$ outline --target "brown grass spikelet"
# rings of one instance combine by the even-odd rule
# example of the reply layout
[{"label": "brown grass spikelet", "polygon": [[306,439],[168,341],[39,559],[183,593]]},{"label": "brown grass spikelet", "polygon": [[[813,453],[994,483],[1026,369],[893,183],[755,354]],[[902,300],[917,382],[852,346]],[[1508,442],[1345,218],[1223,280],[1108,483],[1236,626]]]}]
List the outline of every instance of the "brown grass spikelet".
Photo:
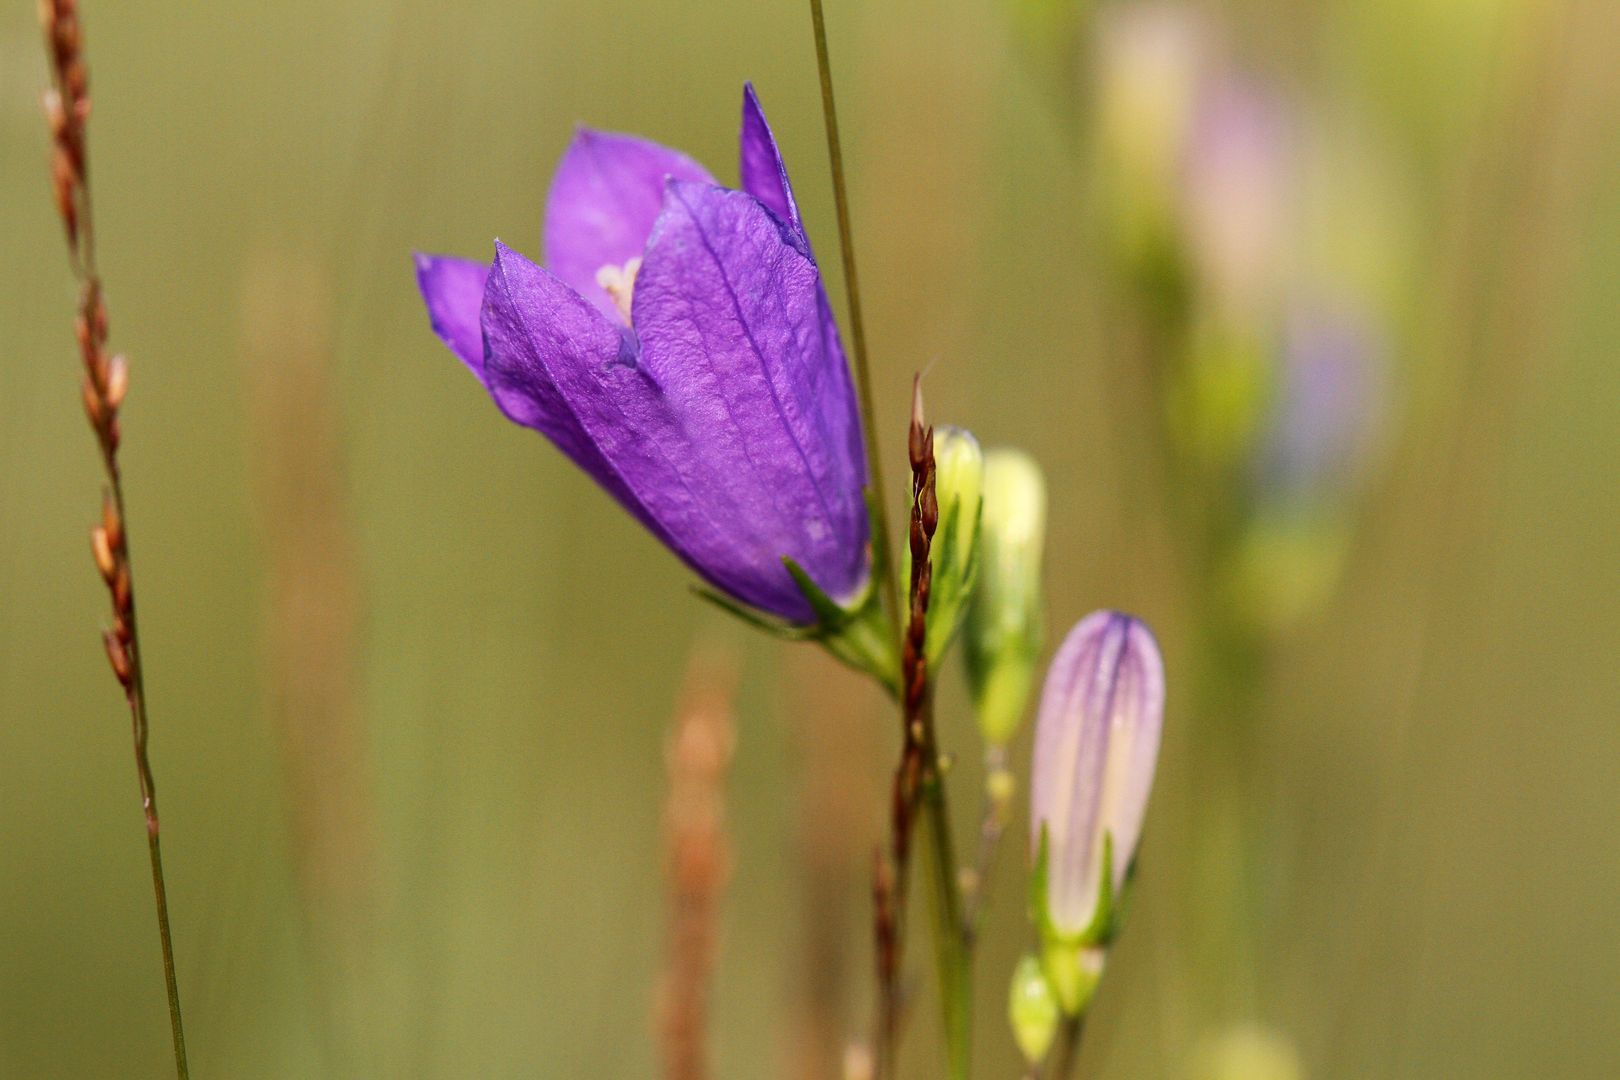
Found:
[{"label": "brown grass spikelet", "polygon": [[100,523],[91,529],[91,549],[96,568],[109,590],[112,620],[102,636],[108,663],[123,692],[130,712],[134,751],[147,836],[177,1075],[186,1080],[188,1072],[159,841],[159,815],[148,749],[149,724],[121,475],[117,454],[121,438],[120,411],[129,387],[129,362],[108,350],[109,320],[96,260],[87,147],[87,124],[91,109],[88,72],[83,53],[83,35],[77,0],[41,0],[38,7],[51,83],[41,98],[51,143],[49,170],[55,207],[64,227],[71,266],[80,286],[73,331],[82,363],[81,400],[100,451],[106,484]]}]

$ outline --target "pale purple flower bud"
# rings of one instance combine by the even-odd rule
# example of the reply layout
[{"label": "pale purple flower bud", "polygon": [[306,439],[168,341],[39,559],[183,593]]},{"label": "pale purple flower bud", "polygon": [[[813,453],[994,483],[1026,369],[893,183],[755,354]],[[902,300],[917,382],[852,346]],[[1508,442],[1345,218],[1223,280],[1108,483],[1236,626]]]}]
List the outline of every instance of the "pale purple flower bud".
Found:
[{"label": "pale purple flower bud", "polygon": [[1254,319],[1275,291],[1280,277],[1289,215],[1291,141],[1283,101],[1266,85],[1229,73],[1204,90],[1192,122],[1185,162],[1184,212],[1188,250],[1197,274],[1225,318]]},{"label": "pale purple flower bud", "polygon": [[1049,667],[1038,716],[1032,768],[1032,849],[1039,853],[1043,827],[1047,839],[1046,910],[1053,928],[1063,936],[1080,935],[1094,923],[1103,881],[1105,837],[1110,848],[1109,885],[1114,896],[1121,890],[1140,835],[1159,750],[1165,694],[1163,662],[1152,634],[1141,621],[1114,611],[1099,611],[1083,619],[1066,637]]}]

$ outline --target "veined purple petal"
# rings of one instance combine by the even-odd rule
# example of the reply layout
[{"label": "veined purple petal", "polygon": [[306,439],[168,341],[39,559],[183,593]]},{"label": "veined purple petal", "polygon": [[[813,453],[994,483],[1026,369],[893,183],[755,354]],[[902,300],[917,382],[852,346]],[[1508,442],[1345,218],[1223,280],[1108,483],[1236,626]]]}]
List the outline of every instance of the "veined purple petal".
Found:
[{"label": "veined purple petal", "polygon": [[[744,189],[792,227],[811,259],[815,257],[794,196],[786,166],[752,83],[745,83],[740,140],[740,181]],[[829,400],[856,401],[834,313],[823,283],[818,284],[818,302],[826,351],[825,366],[830,384],[825,394]],[[863,436],[860,429],[858,412],[852,409],[835,409],[827,415],[826,434],[835,448],[849,460],[858,463],[862,485],[866,477]]]},{"label": "veined purple petal", "polygon": [[597,272],[605,266],[621,267],[631,259],[640,257],[662,206],[666,178],[714,183],[709,172],[684,154],[638,137],[580,128],[566,150],[552,182],[545,213],[544,252],[546,267],[610,318],[619,319],[612,297],[597,283]]},{"label": "veined purple petal", "polygon": [[[693,383],[714,377],[710,358],[650,344],[665,339],[665,328],[680,328],[682,316],[641,318],[645,285],[637,285],[637,332],[616,325],[553,275],[499,244],[483,315],[489,389],[508,416],[547,435],[700,575],[729,595],[791,621],[806,622],[812,613],[779,560],[792,555],[832,594],[862,582],[865,574],[865,518],[860,519],[854,571],[846,570],[833,545],[808,543],[804,536],[833,533],[818,503],[790,510],[789,492],[802,496],[810,484],[787,469],[766,473],[747,467],[750,455],[779,458],[786,442],[779,421],[753,416],[740,427],[722,416],[731,403],[741,403],[750,387],[696,391]],[[676,301],[687,305],[689,325],[713,323],[707,309],[730,298],[693,294]],[[766,265],[779,265],[785,258],[765,244],[754,254]],[[655,312],[662,277],[649,251]],[[762,490],[768,475],[784,486],[784,493]],[[675,362],[661,369],[651,362],[654,353]],[[796,250],[779,239],[775,246],[802,261]],[[763,220],[771,220],[752,200],[739,194]]]},{"label": "veined purple petal", "polygon": [[1085,930],[1094,917],[1101,879],[1104,835],[1112,836],[1112,888],[1120,890],[1138,842],[1157,760],[1164,706],[1163,662],[1151,633],[1142,622],[1117,612],[1101,611],[1086,617],[1070,632],[1051,663],[1039,710],[1032,773],[1032,846],[1038,846],[1043,825],[1048,837],[1048,911],[1056,927],[1071,935]]},{"label": "veined purple petal", "polygon": [[752,84],[745,83],[741,125],[739,177],[742,189],[756,198],[780,218],[803,234],[803,228],[785,165]]},{"label": "veined purple petal", "polygon": [[484,363],[484,353],[480,317],[489,266],[476,261],[446,256],[435,256],[418,253],[415,257],[418,285],[428,310],[433,330],[455,354],[482,380]]},{"label": "veined purple petal", "polygon": [[484,381],[497,406],[514,422],[541,432],[666,543],[670,539],[645,508],[610,457],[617,439],[600,440],[590,426],[603,413],[614,415],[612,387],[635,375],[634,343],[622,327],[616,326],[562,281],[497,241],[495,261],[488,275],[481,324],[485,346]]},{"label": "veined purple petal", "polygon": [[[548,271],[498,243],[494,265],[419,257],[419,279],[436,331],[476,373],[507,417],[543,433],[711,584],[732,597],[793,622],[808,622],[814,614],[782,564],[790,557],[827,593],[845,602],[858,596],[869,578],[865,455],[853,389],[827,299],[776,146],[750,87],[744,98],[743,174],[758,196],[717,188],[702,167],[672,150],[632,137],[580,130],[558,170],[546,210]],[[604,267],[617,272],[613,296],[597,282]]]},{"label": "veined purple petal", "polygon": [[740,539],[734,557],[756,564],[757,585],[741,598],[768,610],[807,615],[803,600],[779,565],[770,573],[757,560],[792,556],[830,596],[847,600],[860,591],[867,579],[867,521],[863,495],[865,463],[859,440],[855,403],[840,353],[828,346],[818,270],[794,231],[749,195],[708,185],[672,181],[636,284],[632,316],[647,374],[666,394],[710,483],[722,490],[734,516],[726,524]]}]

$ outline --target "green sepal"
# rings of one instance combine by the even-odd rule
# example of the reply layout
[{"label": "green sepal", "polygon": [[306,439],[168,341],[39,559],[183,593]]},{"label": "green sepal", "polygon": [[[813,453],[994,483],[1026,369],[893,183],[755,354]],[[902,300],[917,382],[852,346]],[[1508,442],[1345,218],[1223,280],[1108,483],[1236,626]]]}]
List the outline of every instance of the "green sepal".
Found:
[{"label": "green sepal", "polygon": [[1099,876],[1098,900],[1090,923],[1078,933],[1065,933],[1052,922],[1048,902],[1049,858],[1047,826],[1043,821],[1034,867],[1031,874],[1029,899],[1030,918],[1043,942],[1049,941],[1077,947],[1107,947],[1117,934],[1123,907],[1123,897],[1115,894],[1112,883],[1112,833],[1105,831],[1102,848],[1103,871]]},{"label": "green sepal", "polygon": [[811,606],[816,618],[815,627],[836,630],[854,618],[856,610],[846,610],[824,592],[795,560],[788,556],[783,556],[782,561],[799,590]]},{"label": "green sepal", "polygon": [[936,533],[934,593],[929,610],[926,650],[930,664],[937,665],[957,636],[976,584],[980,561],[980,545],[978,541],[982,524],[983,502],[982,496],[973,509],[973,526],[966,533],[968,550],[964,558],[957,550],[963,534],[956,522],[963,512],[960,499],[953,500],[944,522]]},{"label": "green sepal", "polygon": [[1103,833],[1102,862],[1097,903],[1090,923],[1078,933],[1065,933],[1052,922],[1047,897],[1049,874],[1049,843],[1047,825],[1043,822],[1030,884],[1030,917],[1039,937],[1042,967],[1064,1013],[1072,1018],[1082,1015],[1089,1004],[1100,981],[1108,950],[1119,930],[1135,862],[1127,870],[1125,888],[1116,894],[1112,884],[1112,862],[1113,840],[1111,832]]},{"label": "green sepal", "polygon": [[1030,875],[1028,899],[1030,919],[1042,941],[1061,936],[1051,921],[1047,896],[1049,873],[1049,835],[1047,823],[1043,819],[1041,823],[1034,864]]},{"label": "green sepal", "polygon": [[816,622],[807,628],[806,639],[819,642],[835,657],[855,669],[873,676],[892,693],[899,693],[899,667],[895,633],[884,613],[877,588],[872,583],[851,607],[843,607],[826,594],[792,558],[783,556],[783,564],[816,615]]},{"label": "green sepal", "polygon": [[1103,833],[1102,858],[1102,870],[1099,876],[1098,900],[1091,923],[1078,937],[1079,944],[1090,946],[1108,946],[1117,934],[1120,911],[1112,882],[1113,874],[1113,840],[1111,830]]},{"label": "green sepal", "polygon": [[[839,661],[876,678],[892,695],[899,692],[898,634],[884,610],[878,584],[889,570],[886,554],[874,546],[872,571],[865,590],[846,607],[829,596],[792,557],[782,556],[783,565],[811,608],[815,620],[807,625],[794,624],[755,610],[705,586],[693,586],[694,594],[752,627],[783,640],[820,642]],[[875,502],[870,485],[863,490],[869,518],[875,516]]]},{"label": "green sepal", "polygon": [[782,639],[800,641],[814,639],[817,627],[795,625],[764,615],[706,587],[694,585],[691,589],[695,595],[754,628]]}]

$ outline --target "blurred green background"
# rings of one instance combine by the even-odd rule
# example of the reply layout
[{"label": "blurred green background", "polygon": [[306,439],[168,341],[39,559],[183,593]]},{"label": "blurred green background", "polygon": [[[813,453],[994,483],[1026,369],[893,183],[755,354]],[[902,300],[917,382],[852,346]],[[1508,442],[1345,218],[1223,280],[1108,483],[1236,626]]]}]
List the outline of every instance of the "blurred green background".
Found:
[{"label": "blurred green background", "polygon": [[[867,872],[895,738],[885,702],[808,649],[756,640],[687,594],[688,574],[538,437],[507,424],[430,333],[411,278],[412,249],[484,255],[497,236],[534,255],[545,185],[575,122],[633,131],[685,149],[731,181],[741,81],[754,79],[779,135],[819,251],[836,251],[808,15],[800,3],[119,3],[88,1],[92,174],[114,344],[134,362],[124,453],[175,936],[196,1077],[635,1077],[656,1071],[649,1013],[662,951],[660,821],[665,731],[695,643],[739,650],[743,675],[730,809],[736,853],[712,1020],[719,1077],[828,1077],[869,1013]],[[1023,0],[828,2],[888,466],[898,465],[908,379],[925,366],[932,413],[1040,457],[1051,479],[1050,634],[1099,605],[1133,609],[1160,630],[1172,682],[1166,743],[1130,929],[1117,950],[1081,1063],[1084,1076],[1198,1077],[1200,1046],[1235,1022],[1287,1039],[1310,1077],[1607,1077],[1619,1073],[1620,711],[1620,423],[1620,9],[1605,0],[1243,0],[1195,5],[1230,63],[1275,87],[1316,158],[1318,256],[1376,295],[1385,347],[1378,445],[1346,506],[1342,573],[1328,596],[1278,637],[1252,710],[1242,783],[1265,828],[1264,916],[1241,972],[1198,971],[1197,890],[1181,859],[1210,795],[1184,684],[1193,645],[1176,542],[1121,395],[1105,199],[1093,181],[1098,26],[1117,13]],[[73,287],[50,201],[38,92],[46,77],[31,3],[0,10],[0,980],[0,1078],[162,1077],[168,1038],[125,712],[95,635],[106,602],[86,549],[100,478],[74,386]],[[1012,1076],[1015,1054],[1001,1018],[1006,974],[1025,939],[1018,897],[1020,821],[1004,863],[981,978],[980,1073]],[[944,677],[943,736],[967,763],[977,755],[955,668]],[[934,1010],[919,996],[908,1064],[925,1076]],[[965,764],[956,810],[970,828],[973,787]]]}]

